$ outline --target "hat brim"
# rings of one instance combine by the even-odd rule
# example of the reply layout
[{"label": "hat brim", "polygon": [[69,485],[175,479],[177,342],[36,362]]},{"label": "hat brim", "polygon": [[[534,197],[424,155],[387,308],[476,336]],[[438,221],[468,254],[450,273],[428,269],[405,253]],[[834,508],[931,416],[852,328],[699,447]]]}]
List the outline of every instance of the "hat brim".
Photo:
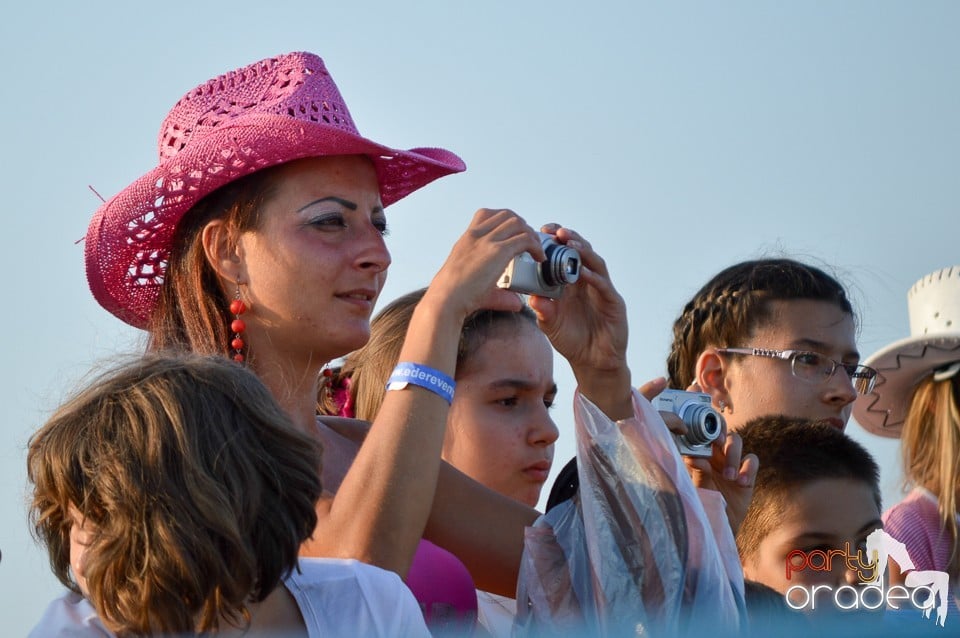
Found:
[{"label": "hat brim", "polygon": [[146,328],[159,296],[174,231],[182,216],[206,195],[227,184],[258,170],[303,158],[342,155],[366,155],[375,165],[383,205],[388,206],[440,177],[465,170],[465,164],[455,153],[439,148],[392,149],[337,127],[271,114],[256,114],[241,118],[214,131],[139,178],[100,207],[91,220],[85,240],[86,273],[91,290],[99,303],[118,318],[138,328]]},{"label": "hat brim", "polygon": [[881,349],[863,363],[878,370],[877,382],[871,393],[858,398],[853,407],[853,416],[857,423],[866,430],[876,435],[891,438],[899,438],[907,413],[912,394],[918,383],[938,368],[960,359],[960,332],[939,334],[926,337],[913,337],[901,340]]}]

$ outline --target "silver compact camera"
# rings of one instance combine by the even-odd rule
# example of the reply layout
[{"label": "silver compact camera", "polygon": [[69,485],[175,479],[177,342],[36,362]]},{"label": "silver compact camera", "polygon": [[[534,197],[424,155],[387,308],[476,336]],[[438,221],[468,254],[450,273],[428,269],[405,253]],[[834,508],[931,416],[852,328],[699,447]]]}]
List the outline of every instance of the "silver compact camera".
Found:
[{"label": "silver compact camera", "polygon": [[709,394],[666,389],[654,400],[654,406],[658,411],[671,412],[680,417],[687,427],[687,434],[681,435],[671,433],[681,454],[686,456],[701,457],[711,457],[711,445],[719,436],[724,426],[723,416],[712,407],[711,398]]},{"label": "silver compact camera", "polygon": [[547,259],[538,263],[529,253],[525,252],[517,256],[510,262],[497,283],[498,287],[522,293],[554,298],[559,298],[564,285],[576,282],[579,277],[581,262],[579,253],[574,249],[557,242],[553,235],[540,232],[540,240]]}]

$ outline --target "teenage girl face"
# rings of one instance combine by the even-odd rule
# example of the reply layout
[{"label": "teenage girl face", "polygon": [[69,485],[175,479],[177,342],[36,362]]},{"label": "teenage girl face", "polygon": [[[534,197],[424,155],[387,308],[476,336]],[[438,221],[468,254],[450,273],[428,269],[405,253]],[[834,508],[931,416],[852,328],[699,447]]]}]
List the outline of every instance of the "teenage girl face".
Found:
[{"label": "teenage girl face", "polygon": [[549,413],[557,391],[553,376],[553,350],[543,333],[530,321],[495,328],[468,359],[458,367],[455,396],[448,419],[448,425],[443,450],[443,458],[457,468],[489,488],[531,506],[536,505],[552,464],[558,430]]},{"label": "teenage girl face", "polygon": [[[826,420],[841,430],[845,427],[857,395],[848,374],[840,367],[825,381],[811,381],[792,376],[790,361],[764,357],[744,355],[723,355],[725,402],[729,407],[725,414],[728,427],[735,430],[753,418],[775,414],[814,420]],[[770,316],[742,346],[782,350],[803,350],[816,352],[843,363],[859,363],[860,355],[856,347],[854,318],[831,302],[808,300],[772,301]]]},{"label": "teenage girl face", "polygon": [[265,348],[276,349],[282,356],[307,358],[322,363],[361,347],[369,337],[369,318],[384,284],[390,257],[384,241],[386,217],[380,200],[377,177],[372,163],[363,156],[337,156],[293,161],[277,173],[273,194],[263,206],[261,228],[241,234],[237,245],[243,293],[252,310],[244,316],[250,341],[260,353]]}]

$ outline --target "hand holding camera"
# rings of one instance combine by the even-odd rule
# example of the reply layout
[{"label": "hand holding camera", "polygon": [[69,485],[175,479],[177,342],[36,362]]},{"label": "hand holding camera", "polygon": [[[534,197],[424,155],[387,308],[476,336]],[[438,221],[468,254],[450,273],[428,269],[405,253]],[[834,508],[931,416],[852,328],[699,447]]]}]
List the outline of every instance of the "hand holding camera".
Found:
[{"label": "hand holding camera", "polygon": [[512,259],[497,283],[498,287],[522,293],[559,299],[564,285],[576,282],[579,277],[581,261],[579,253],[574,249],[557,242],[553,235],[541,232],[539,234],[546,259],[539,263],[526,251]]},{"label": "hand holding camera", "polygon": [[554,347],[568,362],[576,378],[581,394],[590,400],[614,421],[633,414],[630,372],[626,362],[627,332],[627,316],[625,303],[613,285],[605,262],[586,239],[574,230],[555,224],[546,224],[541,229],[544,234],[540,235],[544,261],[531,266],[522,255],[502,273],[500,285],[522,290],[535,290],[527,302],[537,315],[539,325]]},{"label": "hand holding camera", "polygon": [[681,455],[706,458],[713,454],[711,446],[725,428],[724,417],[712,407],[710,394],[669,389],[664,389],[653,401],[654,407],[659,411],[676,414],[686,426],[686,434],[671,433]]},{"label": "hand holding camera", "polygon": [[659,378],[642,385],[639,390],[661,414],[668,426],[677,419],[683,421],[686,431],[682,434],[670,431],[696,487],[721,492],[726,502],[726,511],[732,530],[736,533],[749,507],[759,463],[755,454],[742,454],[742,441],[736,432],[728,432],[721,438],[725,425],[722,415],[713,408],[710,395],[698,392],[700,386],[692,385],[686,392],[665,388],[667,379]]}]

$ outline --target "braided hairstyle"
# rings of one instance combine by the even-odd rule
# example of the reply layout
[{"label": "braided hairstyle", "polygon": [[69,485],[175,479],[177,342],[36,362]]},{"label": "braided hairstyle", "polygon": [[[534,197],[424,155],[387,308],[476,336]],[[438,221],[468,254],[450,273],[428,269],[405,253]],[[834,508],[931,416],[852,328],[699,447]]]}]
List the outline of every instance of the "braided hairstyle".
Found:
[{"label": "braided hairstyle", "polygon": [[834,278],[818,268],[786,258],[775,258],[740,262],[724,269],[703,286],[685,306],[673,327],[673,342],[667,362],[670,388],[684,389],[694,382],[698,357],[708,347],[737,347],[747,345],[745,341],[770,315],[772,301],[807,300],[825,301],[836,304],[842,311],[856,317],[843,285]]}]

